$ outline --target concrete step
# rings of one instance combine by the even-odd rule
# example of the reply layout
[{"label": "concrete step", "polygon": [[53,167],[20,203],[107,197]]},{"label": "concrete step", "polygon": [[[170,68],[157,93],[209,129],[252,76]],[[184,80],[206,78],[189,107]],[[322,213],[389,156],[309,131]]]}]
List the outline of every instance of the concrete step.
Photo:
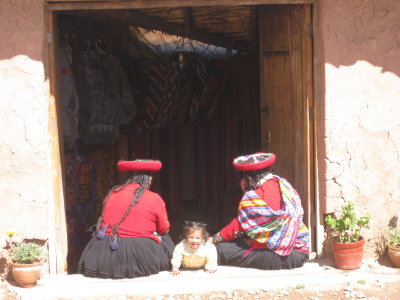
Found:
[{"label": "concrete step", "polygon": [[15,294],[19,300],[94,300],[115,299],[119,300],[138,299],[168,299],[167,295],[189,295],[220,291],[231,293],[236,290],[272,290],[302,287],[309,289],[326,289],[333,288],[340,284],[355,284],[361,281],[367,283],[380,283],[400,281],[400,269],[382,265],[372,260],[364,260],[360,269],[347,271],[334,268],[330,260],[317,260],[307,263],[301,268],[290,270],[284,270],[270,271],[242,268],[221,266],[216,273],[206,273],[202,270],[190,271],[183,271],[179,276],[173,276],[166,271],[151,276],[132,279],[122,279],[118,280],[106,279],[87,278],[80,275],[48,275],[39,280],[37,285],[31,288],[19,288],[9,284],[9,290]]}]

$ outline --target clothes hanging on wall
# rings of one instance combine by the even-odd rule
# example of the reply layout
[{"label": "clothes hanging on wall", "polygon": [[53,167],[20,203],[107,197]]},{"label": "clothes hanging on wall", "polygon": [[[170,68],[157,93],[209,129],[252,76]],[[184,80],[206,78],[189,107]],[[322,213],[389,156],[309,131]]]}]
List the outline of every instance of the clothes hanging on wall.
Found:
[{"label": "clothes hanging on wall", "polygon": [[209,119],[215,116],[215,111],[221,99],[221,96],[225,88],[227,79],[229,78],[230,66],[226,59],[209,58],[205,59],[197,59],[195,74],[195,87],[192,100],[190,104],[190,109],[189,111],[191,124],[193,123]]},{"label": "clothes hanging on wall", "polygon": [[62,125],[64,138],[64,142],[67,148],[72,148],[75,141],[79,136],[78,130],[79,118],[79,99],[77,94],[74,80],[71,69],[71,65],[72,55],[70,46],[67,44],[58,47],[59,51],[59,59],[58,70],[60,85],[60,95],[62,111]]},{"label": "clothes hanging on wall", "polygon": [[96,41],[94,46],[89,40],[85,40],[85,44],[80,46],[76,45],[72,46],[72,62],[71,66],[75,80],[78,94],[80,102],[79,121],[80,138],[85,145],[108,145],[114,143],[119,137],[119,126],[132,120],[137,115],[137,109],[134,97],[130,88],[126,74],[121,65],[119,58],[112,54],[110,50],[100,48],[101,41]]},{"label": "clothes hanging on wall", "polygon": [[67,226],[68,244],[68,255],[67,260],[69,273],[75,273],[77,269],[77,264],[80,256],[86,244],[91,239],[91,232],[87,232],[88,228],[95,224],[100,213],[102,201],[107,194],[109,189],[114,185],[115,151],[113,146],[107,146],[99,149],[91,153],[77,156],[73,153],[67,153],[65,157],[65,205]]},{"label": "clothes hanging on wall", "polygon": [[151,61],[148,65],[144,67],[147,78],[147,89],[143,112],[140,119],[137,124],[139,132],[146,129],[174,127],[181,126],[188,123],[195,123],[215,117],[215,111],[220,101],[229,73],[229,62],[225,59],[219,58],[203,57],[195,53],[176,53],[172,55],[165,56],[160,59]]}]

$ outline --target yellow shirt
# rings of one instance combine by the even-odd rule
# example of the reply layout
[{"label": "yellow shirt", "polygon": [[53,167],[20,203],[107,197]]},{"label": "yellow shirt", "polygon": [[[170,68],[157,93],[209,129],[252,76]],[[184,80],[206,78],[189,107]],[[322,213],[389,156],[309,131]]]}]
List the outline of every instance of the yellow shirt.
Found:
[{"label": "yellow shirt", "polygon": [[217,251],[215,245],[211,243],[202,244],[198,249],[194,250],[187,245],[186,240],[182,240],[175,248],[171,261],[174,271],[178,271],[180,266],[187,268],[191,268],[198,269],[203,267],[207,270],[217,270]]}]

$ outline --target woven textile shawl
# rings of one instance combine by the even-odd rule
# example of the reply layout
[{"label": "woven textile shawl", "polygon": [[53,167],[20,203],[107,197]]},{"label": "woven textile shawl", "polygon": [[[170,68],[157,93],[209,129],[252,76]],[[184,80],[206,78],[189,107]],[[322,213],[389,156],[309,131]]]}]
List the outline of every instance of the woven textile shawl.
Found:
[{"label": "woven textile shawl", "polygon": [[272,210],[269,205],[265,202],[252,190],[246,192],[243,197],[239,205],[238,220],[246,234],[252,239],[262,244],[279,255],[286,256],[290,254],[294,248],[302,252],[308,253],[308,230],[302,221],[303,215],[303,209],[301,205],[301,201],[295,189],[288,183],[286,179],[273,175],[278,179],[283,201],[282,210],[278,211]]}]

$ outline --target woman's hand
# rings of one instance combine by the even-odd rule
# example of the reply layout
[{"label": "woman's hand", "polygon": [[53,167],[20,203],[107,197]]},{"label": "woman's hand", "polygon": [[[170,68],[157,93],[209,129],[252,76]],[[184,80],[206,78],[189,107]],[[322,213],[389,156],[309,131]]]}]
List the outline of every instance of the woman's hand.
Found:
[{"label": "woman's hand", "polygon": [[207,243],[214,244],[214,240],[213,237],[209,237],[207,241]]}]

